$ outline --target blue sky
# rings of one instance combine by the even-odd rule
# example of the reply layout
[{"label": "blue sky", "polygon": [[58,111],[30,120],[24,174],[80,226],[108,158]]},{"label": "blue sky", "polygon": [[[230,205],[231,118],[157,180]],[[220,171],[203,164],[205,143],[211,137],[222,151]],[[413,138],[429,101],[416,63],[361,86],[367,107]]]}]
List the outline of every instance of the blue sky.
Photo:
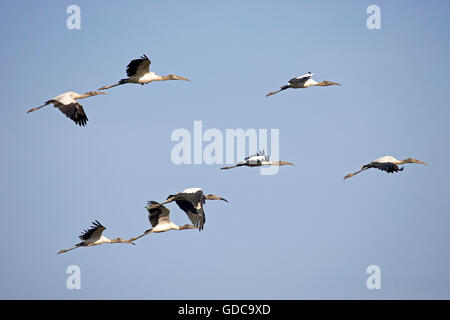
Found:
[{"label": "blue sky", "polygon": [[[1,164],[0,239],[0,299],[412,299],[450,298],[449,201],[450,170],[446,162],[449,156],[449,26],[447,1],[418,2],[404,1],[288,1],[270,1],[161,1],[57,1],[18,1],[1,3],[0,33],[4,44],[0,61],[2,71]],[[205,129],[280,129],[280,159],[296,163],[296,167],[282,167],[276,176],[262,176],[255,167],[221,171],[219,165],[174,165],[171,160],[172,132],[181,127],[193,132],[194,120],[201,120]],[[137,246],[109,245],[78,249],[60,256],[55,253],[78,242],[78,234],[97,218],[106,228],[106,237],[133,237],[148,228],[146,200],[160,200],[187,187],[197,187],[228,199],[229,203],[213,201],[206,203],[207,224],[202,232],[192,231],[161,233],[138,240]],[[107,95],[81,100],[89,119],[88,126],[80,128],[51,106],[28,115],[25,111],[65,91],[87,92],[124,78],[127,62],[144,54],[150,57],[152,70],[160,74],[173,73],[191,78],[192,82],[174,81],[112,88]],[[394,175],[372,169],[345,181],[342,176],[385,154],[400,158],[413,157],[429,163],[429,167],[408,164],[403,172]],[[340,82],[344,86],[287,91],[266,99],[264,95],[286,83],[291,77],[313,71],[316,79]],[[66,29],[66,8],[74,3],[81,8],[81,30]],[[366,289],[366,267],[375,264],[381,267],[381,290]],[[73,264],[81,267],[81,290],[66,289],[66,268]],[[381,7],[381,30],[368,30],[366,8],[374,3]],[[175,224],[187,224],[186,215],[173,204],[168,206]]]}]

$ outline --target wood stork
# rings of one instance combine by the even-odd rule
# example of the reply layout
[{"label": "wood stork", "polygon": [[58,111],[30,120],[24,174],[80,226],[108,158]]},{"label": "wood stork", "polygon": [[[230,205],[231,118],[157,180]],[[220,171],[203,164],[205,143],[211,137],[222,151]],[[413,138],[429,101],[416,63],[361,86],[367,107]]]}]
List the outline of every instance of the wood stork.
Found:
[{"label": "wood stork", "polygon": [[254,167],[268,165],[280,166],[285,165],[294,165],[293,163],[282,161],[276,161],[274,162],[270,161],[269,156],[265,155],[265,151],[263,150],[255,154],[245,158],[246,159],[242,162],[238,162],[236,165],[223,167],[220,169],[224,170],[238,167],[243,166]]},{"label": "wood stork", "polygon": [[327,86],[336,85],[341,86],[341,84],[329,81],[324,80],[326,81],[317,82],[311,78],[314,74],[315,73],[308,72],[308,73],[291,79],[290,81],[289,79],[289,84],[281,87],[280,90],[274,91],[267,94],[266,93],[266,97],[268,97],[286,89],[291,88],[297,89],[298,88],[306,88],[314,86]]},{"label": "wood stork", "polygon": [[345,179],[349,178],[361,172],[371,168],[375,168],[391,173],[401,171],[403,171],[404,167],[399,168],[398,165],[409,163],[417,163],[427,165],[429,164],[412,158],[408,158],[404,160],[399,160],[391,156],[384,156],[373,161],[365,165],[358,171],[347,175],[343,178]]},{"label": "wood stork", "polygon": [[155,201],[149,201],[146,208],[148,211],[148,218],[152,228],[145,231],[144,234],[134,238],[131,238],[130,241],[134,241],[148,234],[153,233],[158,233],[165,232],[173,230],[177,230],[198,229],[194,225],[188,224],[181,226],[177,225],[171,221],[169,216],[171,211],[164,206],[155,207],[151,207],[155,205],[159,205],[159,203]]},{"label": "wood stork", "polygon": [[154,81],[179,80],[191,81],[190,79],[175,75],[171,74],[164,76],[157,75],[156,73],[150,71],[150,66],[151,62],[147,56],[143,55],[141,58],[132,60],[128,65],[126,71],[128,78],[122,79],[117,83],[112,85],[102,87],[97,90],[103,90],[111,88],[120,85],[128,83],[135,83],[143,85]]},{"label": "wood stork", "polygon": [[92,222],[93,226],[90,227],[90,229],[84,231],[79,237],[83,241],[77,244],[73,247],[68,249],[59,250],[58,254],[64,253],[71,250],[82,247],[88,247],[102,244],[107,243],[124,243],[135,244],[130,240],[126,240],[122,238],[110,239],[102,235],[103,232],[106,228],[102,225],[96,220]]},{"label": "wood stork", "polygon": [[159,204],[154,204],[149,207],[149,210],[157,208],[162,206],[165,204],[175,201],[179,208],[185,211],[193,225],[201,231],[205,223],[205,215],[203,207],[205,200],[222,200],[228,202],[227,200],[221,197],[212,194],[204,195],[204,194],[201,188],[188,188],[174,195],[169,195],[165,201]]},{"label": "wood stork", "polygon": [[39,107],[32,108],[26,112],[28,113],[32,112],[51,104],[53,104],[55,108],[57,108],[69,118],[77,124],[81,126],[85,126],[88,120],[83,108],[78,102],[77,100],[101,94],[107,94],[104,92],[89,91],[83,94],[79,94],[75,92],[67,92],[59,95],[45,102],[45,104]]}]

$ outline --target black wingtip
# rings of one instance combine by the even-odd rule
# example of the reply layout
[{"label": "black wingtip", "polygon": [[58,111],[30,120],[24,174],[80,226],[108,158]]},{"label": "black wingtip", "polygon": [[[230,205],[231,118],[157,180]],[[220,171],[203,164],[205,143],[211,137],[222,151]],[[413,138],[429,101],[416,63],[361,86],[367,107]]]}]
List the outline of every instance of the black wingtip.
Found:
[{"label": "black wingtip", "polygon": [[94,221],[96,222],[92,222],[94,226],[99,227],[105,227],[97,220]]}]

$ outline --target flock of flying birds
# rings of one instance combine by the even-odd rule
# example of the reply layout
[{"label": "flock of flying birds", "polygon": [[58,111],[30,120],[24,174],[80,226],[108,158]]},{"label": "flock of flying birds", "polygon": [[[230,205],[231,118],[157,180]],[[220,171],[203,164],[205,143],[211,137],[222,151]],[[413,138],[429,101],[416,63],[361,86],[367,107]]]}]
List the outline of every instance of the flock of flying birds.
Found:
[{"label": "flock of flying birds", "polygon": [[[127,240],[122,238],[109,239],[102,234],[106,228],[96,220],[90,228],[82,233],[79,237],[82,241],[71,248],[61,250],[57,253],[63,253],[81,247],[88,247],[108,243],[126,243],[135,245],[134,241],[148,234],[164,232],[172,230],[203,229],[206,220],[203,206],[206,200],[222,200],[228,203],[226,199],[212,194],[204,195],[201,188],[188,188],[178,193],[168,196],[166,200],[161,203],[154,201],[149,201],[146,208],[151,227],[141,235]],[[171,74],[162,76],[150,71],[151,60],[144,54],[141,58],[132,60],[128,65],[126,71],[127,77],[112,85],[104,86],[95,91],[91,91],[81,94],[74,92],[67,92],[59,95],[47,101],[42,106],[29,109],[27,113],[32,112],[52,104],[78,125],[85,126],[88,120],[86,113],[78,100],[96,95],[107,94],[102,90],[129,83],[139,84],[143,85],[154,81],[177,80],[191,81],[187,78]],[[368,169],[373,168],[392,173],[404,170],[398,165],[409,163],[415,163],[427,165],[426,163],[412,158],[408,158],[404,160],[399,160],[391,156],[384,156],[362,166],[361,170],[345,175],[344,180]],[[269,92],[266,97],[273,95],[289,88],[296,89],[317,86],[329,86],[334,85],[341,86],[341,84],[329,81],[316,82],[312,79],[313,73],[308,73],[291,79],[277,91]],[[281,166],[295,164],[283,161],[271,161],[263,150],[234,165],[220,168],[224,170],[243,166],[254,167],[269,165]],[[170,220],[170,211],[164,205],[173,201],[186,213],[191,223],[179,227]]]}]

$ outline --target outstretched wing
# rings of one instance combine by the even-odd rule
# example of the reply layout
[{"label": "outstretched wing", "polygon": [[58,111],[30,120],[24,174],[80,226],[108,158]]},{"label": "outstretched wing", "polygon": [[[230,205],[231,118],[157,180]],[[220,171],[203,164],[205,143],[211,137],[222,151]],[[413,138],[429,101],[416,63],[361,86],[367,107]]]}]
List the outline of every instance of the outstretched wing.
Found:
[{"label": "outstretched wing", "polygon": [[265,155],[265,150],[260,150],[262,151],[258,151],[256,154],[252,154],[246,157],[245,158],[244,160],[246,161],[250,159],[251,157],[255,157],[263,155]]},{"label": "outstretched wing", "polygon": [[154,205],[159,204],[158,202],[154,201],[148,201],[148,205],[147,209],[149,213],[148,217],[151,225],[154,229],[159,223],[168,223],[170,222],[169,213],[170,215],[170,210],[163,206],[162,206],[155,208],[150,208],[150,206]]},{"label": "outstretched wing", "polygon": [[91,238],[94,239],[100,238],[103,232],[106,228],[102,225],[96,219],[95,221],[91,223],[93,224],[90,228],[90,229],[84,231],[79,237],[81,240],[85,241]]},{"label": "outstretched wing", "polygon": [[[175,201],[181,210],[185,211],[192,224],[200,230],[202,230],[205,222],[206,221],[205,216],[203,209],[203,205],[205,202],[205,197],[202,190],[200,189],[194,192],[182,192],[177,194]],[[189,189],[184,190],[188,191]]]},{"label": "outstretched wing", "polygon": [[380,170],[385,171],[389,173],[395,173],[393,172],[403,171],[404,168],[399,168],[397,164],[391,163],[375,163],[374,167]]},{"label": "outstretched wing", "polygon": [[149,69],[151,62],[147,56],[145,55],[144,55],[140,57],[142,58],[132,60],[128,65],[127,68],[126,72],[128,77],[137,76],[141,76],[150,71],[149,70]]},{"label": "outstretched wing", "polygon": [[308,73],[291,79],[290,78],[289,83],[294,84],[302,83],[306,81],[311,78],[314,74],[310,72],[308,72]]},{"label": "outstretched wing", "polygon": [[84,126],[85,126],[88,120],[83,108],[78,102],[75,102],[67,104],[62,104],[61,102],[55,101],[54,102],[54,106],[57,108],[69,118],[74,121],[77,125]]},{"label": "outstretched wing", "polygon": [[181,210],[185,211],[192,224],[200,230],[202,230],[206,220],[205,215],[203,209],[203,202],[199,207],[195,208],[189,201],[181,200],[176,200],[177,205],[179,206]]}]

